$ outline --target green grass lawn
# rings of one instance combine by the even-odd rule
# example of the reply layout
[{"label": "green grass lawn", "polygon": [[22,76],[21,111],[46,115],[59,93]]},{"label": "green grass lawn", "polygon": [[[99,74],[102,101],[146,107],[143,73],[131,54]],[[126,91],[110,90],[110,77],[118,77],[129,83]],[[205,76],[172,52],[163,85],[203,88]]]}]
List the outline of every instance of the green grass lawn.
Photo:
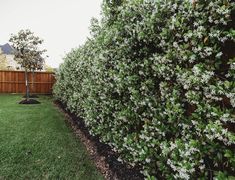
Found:
[{"label": "green grass lawn", "polygon": [[75,136],[70,128],[66,125],[63,113],[61,112],[53,105],[52,98],[47,96],[41,96],[38,100],[42,103],[38,105],[21,105],[17,103],[22,99],[20,95],[0,95],[0,180],[5,179],[82,179],[103,179],[102,175],[98,172],[87,155],[85,148]]}]

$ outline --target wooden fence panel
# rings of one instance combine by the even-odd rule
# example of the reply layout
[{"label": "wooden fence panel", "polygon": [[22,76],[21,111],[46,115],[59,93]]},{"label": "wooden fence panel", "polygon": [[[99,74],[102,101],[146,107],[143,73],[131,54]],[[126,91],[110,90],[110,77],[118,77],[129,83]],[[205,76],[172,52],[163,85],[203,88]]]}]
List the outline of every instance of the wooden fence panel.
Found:
[{"label": "wooden fence panel", "polygon": [[[25,73],[22,71],[0,71],[0,93],[25,93],[26,89],[25,84]],[[30,91],[31,93],[42,94],[52,94],[52,88],[55,81],[55,78],[54,73],[48,72],[35,72],[34,75],[34,83],[32,83],[33,81],[33,73],[29,71],[28,76],[30,87]]]}]

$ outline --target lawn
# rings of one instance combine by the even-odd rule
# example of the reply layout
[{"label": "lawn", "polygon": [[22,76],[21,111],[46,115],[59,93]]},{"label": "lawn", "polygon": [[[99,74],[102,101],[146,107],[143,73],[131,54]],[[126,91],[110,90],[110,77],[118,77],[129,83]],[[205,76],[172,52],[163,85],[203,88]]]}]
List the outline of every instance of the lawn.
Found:
[{"label": "lawn", "polygon": [[75,136],[70,128],[66,125],[64,116],[53,103],[51,97],[47,96],[40,96],[39,101],[42,103],[38,105],[19,105],[18,103],[21,99],[21,95],[0,95],[0,179],[71,179],[103,179],[102,175],[98,172],[86,153],[85,148]]}]

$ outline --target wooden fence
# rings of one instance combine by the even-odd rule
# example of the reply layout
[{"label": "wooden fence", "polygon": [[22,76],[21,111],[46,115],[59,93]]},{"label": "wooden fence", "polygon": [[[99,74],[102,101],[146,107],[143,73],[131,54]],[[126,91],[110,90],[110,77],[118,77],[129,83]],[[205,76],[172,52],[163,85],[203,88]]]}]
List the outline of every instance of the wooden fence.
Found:
[{"label": "wooden fence", "polygon": [[[25,79],[25,75],[24,71],[0,71],[0,93],[24,93],[26,92]],[[30,87],[30,93],[43,94],[52,94],[52,87],[55,81],[55,78],[54,73],[48,72],[35,72],[34,75],[34,83],[32,84],[33,77],[33,73],[31,71],[28,75]]]}]

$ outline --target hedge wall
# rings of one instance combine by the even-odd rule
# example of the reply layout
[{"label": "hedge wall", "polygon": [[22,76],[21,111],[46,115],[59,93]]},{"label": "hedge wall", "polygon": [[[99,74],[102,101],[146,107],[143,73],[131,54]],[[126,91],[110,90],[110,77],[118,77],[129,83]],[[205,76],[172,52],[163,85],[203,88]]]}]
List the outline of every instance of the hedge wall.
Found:
[{"label": "hedge wall", "polygon": [[57,81],[54,87],[54,96],[67,105],[68,109],[83,118],[91,133],[100,137],[102,141],[108,143],[116,151],[120,153],[120,161],[125,161],[132,165],[141,167],[143,174],[149,178],[188,179],[216,177],[220,179],[233,175],[235,170],[235,36],[235,2],[231,0],[213,0],[209,1],[203,0],[192,1],[182,0],[122,0],[110,1],[106,0],[103,4],[102,19],[99,23],[96,19],[92,20],[91,31],[92,37],[82,46],[68,53],[57,74]]}]

